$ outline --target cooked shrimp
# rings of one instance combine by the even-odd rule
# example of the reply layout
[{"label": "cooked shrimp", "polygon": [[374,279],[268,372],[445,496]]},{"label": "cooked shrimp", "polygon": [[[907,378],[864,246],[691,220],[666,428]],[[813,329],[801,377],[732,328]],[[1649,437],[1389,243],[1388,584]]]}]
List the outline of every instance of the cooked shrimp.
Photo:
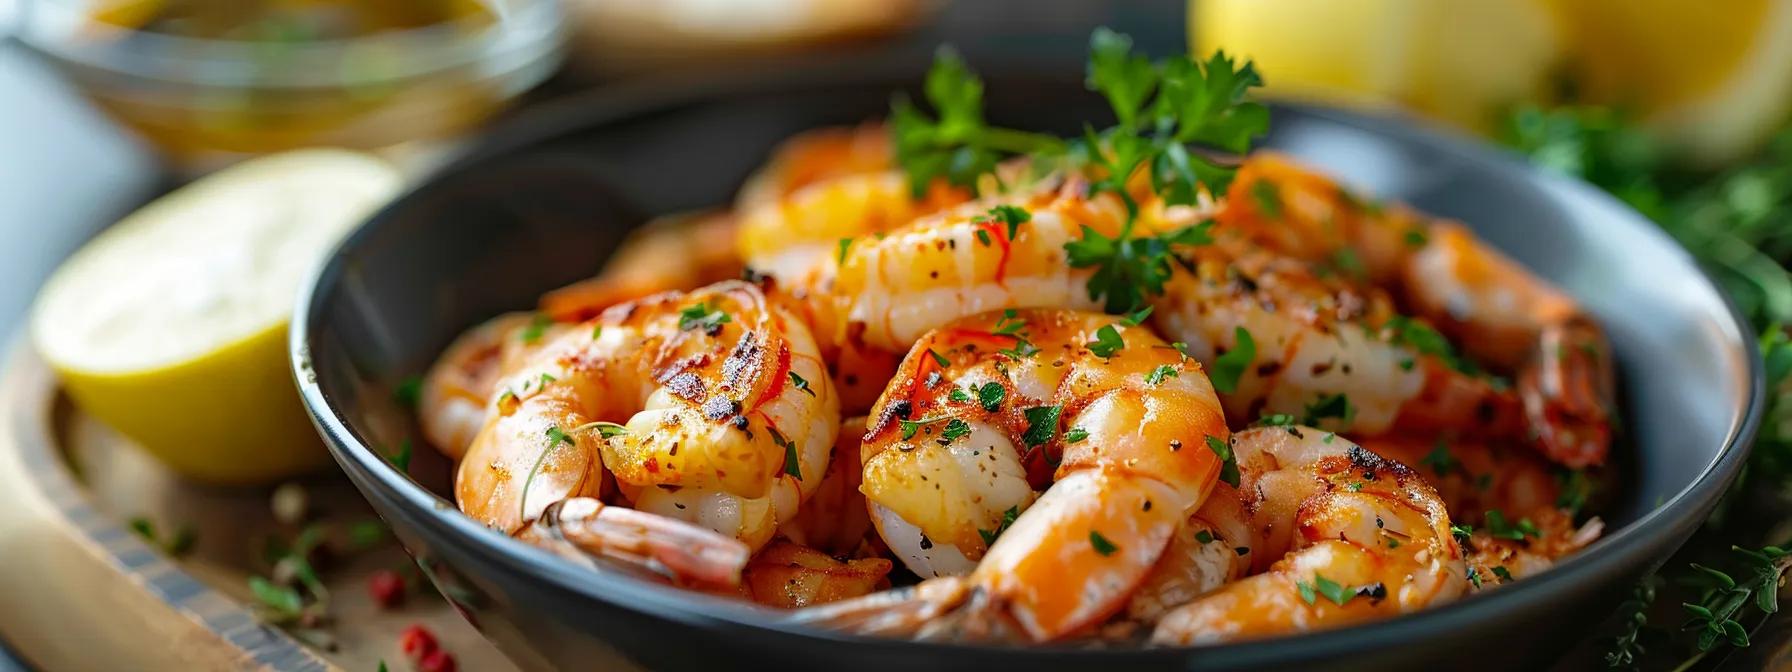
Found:
[{"label": "cooked shrimp", "polygon": [[738,193],[735,206],[742,211],[775,201],[808,185],[841,176],[882,172],[894,168],[894,153],[889,129],[881,123],[869,123],[854,127],[838,127],[810,130],[787,139],[774,149],[766,165],[749,177]]},{"label": "cooked shrimp", "polygon": [[511,378],[491,417],[461,463],[456,484],[457,499],[466,514],[500,531],[513,532],[553,502],[570,497],[603,497],[606,473],[638,510],[698,524],[759,548],[771,538],[779,523],[790,520],[820,482],[839,424],[837,402],[806,327],[747,283],[729,281],[688,293],[667,293],[619,305],[549,343]]},{"label": "cooked shrimp", "polygon": [[[1072,183],[1055,192],[1043,191],[968,204],[919,220],[883,235],[853,239],[845,251],[833,293],[839,298],[840,319],[873,347],[902,351],[928,331],[950,320],[993,310],[1037,306],[1083,309],[1099,307],[1085,288],[1091,269],[1072,269],[1066,262],[1065,244],[1080,237],[1084,225],[1109,237],[1117,234],[1126,217],[1125,205],[1110,193],[1087,198],[1081,185]],[[1026,221],[1008,222],[991,209],[998,205],[1016,206],[1027,213]]]},{"label": "cooked shrimp", "polygon": [[607,506],[592,497],[575,497],[552,503],[515,534],[517,538],[582,563],[598,556],[682,585],[703,589],[727,589],[739,586],[751,552],[742,542],[689,523],[621,507]]},{"label": "cooked shrimp", "polygon": [[[1227,437],[1222,411],[1199,365],[1182,357],[1145,329],[1106,315],[1062,310],[1021,310],[982,314],[953,322],[919,339],[874,413],[865,440],[864,491],[874,510],[873,520],[890,547],[908,567],[931,579],[912,589],[871,596],[805,613],[799,620],[865,632],[923,638],[1053,640],[1090,627],[1121,609],[1160,559],[1173,536],[1215,483],[1223,462],[1208,443]],[[1058,465],[1045,492],[1035,497],[1025,464]]]},{"label": "cooked shrimp", "polygon": [[1499,370],[1516,372],[1516,381],[1531,428],[1546,456],[1572,468],[1600,464],[1605,459],[1611,439],[1612,365],[1609,343],[1595,322],[1570,297],[1483,242],[1459,224],[1433,221],[1403,207],[1373,204],[1350,194],[1331,180],[1274,154],[1259,154],[1246,161],[1229,190],[1228,206],[1219,214],[1223,224],[1246,232],[1255,240],[1276,250],[1395,291],[1404,304],[1462,345],[1467,353]]},{"label": "cooked shrimp", "polygon": [[[1597,516],[1577,525],[1576,517],[1587,496],[1588,483],[1550,465],[1533,451],[1487,443],[1443,438],[1432,440],[1401,436],[1365,438],[1363,445],[1376,453],[1411,466],[1433,484],[1445,502],[1452,521],[1473,527],[1474,533],[1464,544],[1472,584],[1480,590],[1539,572],[1598,538],[1604,525]],[[1565,490],[1564,481],[1575,487]]]},{"label": "cooked shrimp", "polygon": [[1220,244],[1184,251],[1183,261],[1166,284],[1164,294],[1155,298],[1154,325],[1184,344],[1187,353],[1212,367],[1222,354],[1248,348],[1251,356],[1222,398],[1234,423],[1249,423],[1266,414],[1282,414],[1329,430],[1371,434],[1395,430],[1456,430],[1520,437],[1527,433],[1522,406],[1517,396],[1492,381],[1464,372],[1437,354],[1425,352],[1394,329],[1396,316],[1384,294],[1373,290],[1361,291],[1332,279],[1317,277],[1301,262],[1260,250],[1235,251]]},{"label": "cooked shrimp", "polygon": [[534,318],[524,313],[510,313],[484,322],[463,333],[445,350],[422,379],[418,398],[417,417],[423,437],[449,458],[459,459],[486,422],[488,407],[499,379],[525,357],[531,344],[518,336]]},{"label": "cooked shrimp", "polygon": [[1128,602],[1124,617],[1131,624],[1152,625],[1173,609],[1245,576],[1251,565],[1249,545],[1252,539],[1250,525],[1236,490],[1222,481],[1217,484],[1198,510],[1187,518],[1173,537],[1163,556]]},{"label": "cooked shrimp", "polygon": [[620,246],[597,276],[545,293],[540,302],[541,312],[560,322],[578,322],[591,318],[609,306],[667,291],[692,289],[741,276],[743,265],[733,246],[737,219],[729,212],[695,212],[656,218],[632,233]]},{"label": "cooked shrimp", "polygon": [[1265,427],[1234,434],[1231,445],[1239,465],[1243,503],[1255,530],[1250,556],[1260,573],[1227,585],[1171,612],[1161,620],[1151,639],[1161,645],[1209,644],[1331,628],[1413,611],[1454,600],[1467,590],[1466,568],[1442,500],[1416,472],[1322,430],[1299,427]]},{"label": "cooked shrimp", "polygon": [[882,558],[839,559],[812,548],[784,541],[774,541],[749,561],[745,568],[741,585],[741,594],[759,604],[786,609],[794,609],[861,597],[888,585],[886,579],[893,566],[890,560]]}]

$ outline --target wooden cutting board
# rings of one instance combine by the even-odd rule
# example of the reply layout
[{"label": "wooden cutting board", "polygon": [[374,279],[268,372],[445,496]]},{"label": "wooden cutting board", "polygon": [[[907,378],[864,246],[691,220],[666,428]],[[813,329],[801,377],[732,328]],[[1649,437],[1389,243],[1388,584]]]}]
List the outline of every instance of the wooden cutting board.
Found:
[{"label": "wooden cutting board", "polygon": [[[411,593],[399,609],[380,610],[365,588],[368,576],[377,570],[403,568],[411,560],[390,540],[323,573],[331,597],[333,650],[326,650],[260,623],[251,610],[248,584],[259,539],[294,532],[274,519],[268,489],[218,489],[184,483],[128,441],[72,406],[25,338],[18,338],[0,371],[0,635],[31,664],[44,669],[153,669],[376,670],[382,660],[395,672],[411,668],[398,648],[399,632],[415,623],[430,628],[465,670],[515,670],[514,666],[426,587]],[[346,524],[373,519],[373,514],[345,478],[333,473],[301,480],[318,519]],[[141,516],[166,532],[187,524],[197,533],[192,552],[175,561],[131,531],[128,521]]]}]

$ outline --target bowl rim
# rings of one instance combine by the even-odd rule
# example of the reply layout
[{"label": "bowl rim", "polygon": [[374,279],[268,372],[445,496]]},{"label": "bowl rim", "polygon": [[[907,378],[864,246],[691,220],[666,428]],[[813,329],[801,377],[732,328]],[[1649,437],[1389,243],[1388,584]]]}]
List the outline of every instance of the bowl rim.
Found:
[{"label": "bowl rim", "polygon": [[[503,0],[515,7],[499,13],[490,24],[469,29],[453,21],[346,37],[285,43],[203,38],[146,31],[86,20],[82,9],[65,0],[23,4],[13,21],[17,38],[32,49],[56,59],[106,73],[193,86],[256,89],[307,89],[381,85],[407,81],[490,62],[501,71],[521,68],[534,60],[556,54],[567,32],[558,0]],[[379,60],[385,71],[353,71],[342,66],[349,58]],[[275,70],[260,68],[261,56],[277,49],[288,66]],[[70,41],[68,33],[76,28],[77,21],[80,41]]]},{"label": "bowl rim", "polygon": [[[1460,163],[1514,175],[1539,189],[1558,189],[1606,207],[1619,216],[1621,226],[1640,227],[1693,269],[1718,299],[1730,321],[1718,324],[1727,346],[1738,346],[1744,377],[1741,408],[1732,408],[1724,442],[1688,486],[1544,573],[1511,586],[1405,615],[1345,627],[1274,638],[1206,646],[1092,650],[1083,648],[920,642],[850,634],[768,618],[766,608],[638,580],[627,573],[580,565],[488,529],[390,465],[346,420],[310,373],[312,331],[344,269],[345,251],[356,247],[437,178],[476,166],[479,162],[558,137],[576,129],[617,124],[679,104],[700,104],[747,94],[774,94],[782,90],[811,91],[828,84],[861,85],[868,81],[919,81],[919,66],[891,67],[898,59],[840,60],[799,68],[770,68],[748,76],[689,75],[621,85],[546,103],[491,131],[487,140],[466,149],[371,216],[316,265],[298,300],[289,335],[292,368],[303,402],[334,457],[345,470],[362,473],[388,499],[409,510],[421,524],[452,537],[515,574],[590,601],[707,630],[723,629],[856,646],[868,653],[879,647],[926,647],[943,655],[1001,655],[1013,660],[1067,657],[1086,662],[1169,661],[1197,652],[1208,662],[1268,662],[1294,655],[1306,659],[1409,644],[1413,637],[1459,632],[1500,616],[1511,618],[1549,602],[1560,590],[1632,567],[1660,565],[1687,540],[1672,530],[1697,524],[1737,476],[1749,451],[1763,412],[1764,373],[1752,326],[1706,270],[1677,242],[1621,201],[1583,182],[1544,171],[1505,153],[1426,121],[1399,114],[1372,115],[1298,103],[1271,102],[1272,108],[1380,136],[1406,135]],[[1036,64],[996,59],[984,71],[1002,73],[998,80],[1054,77],[1034,72]]]}]

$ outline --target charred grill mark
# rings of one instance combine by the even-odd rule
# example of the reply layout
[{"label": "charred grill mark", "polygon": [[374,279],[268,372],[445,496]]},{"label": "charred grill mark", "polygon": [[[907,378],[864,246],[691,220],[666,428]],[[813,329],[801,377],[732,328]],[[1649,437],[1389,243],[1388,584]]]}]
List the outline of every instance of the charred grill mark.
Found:
[{"label": "charred grill mark", "polygon": [[754,375],[764,368],[765,353],[763,345],[755,334],[749,331],[743,335],[731,350],[727,358],[723,363],[723,371],[722,380],[727,387],[738,389],[742,386],[742,380]]},{"label": "charred grill mark", "polygon": [[675,396],[688,401],[697,402],[703,399],[706,395],[706,389],[701,379],[695,372],[688,370],[682,370],[661,381],[662,385]]}]

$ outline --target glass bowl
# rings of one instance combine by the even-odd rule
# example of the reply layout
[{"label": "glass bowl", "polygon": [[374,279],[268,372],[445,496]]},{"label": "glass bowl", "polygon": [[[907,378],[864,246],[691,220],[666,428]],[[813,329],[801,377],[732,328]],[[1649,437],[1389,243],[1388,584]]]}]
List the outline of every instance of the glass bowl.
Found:
[{"label": "glass bowl", "polygon": [[[178,164],[215,163],[245,156],[319,144],[371,150],[410,141],[451,137],[478,123],[551,73],[558,64],[564,39],[561,5],[554,0],[486,0],[476,4],[479,21],[461,20],[340,37],[313,38],[304,34],[262,34],[253,39],[193,37],[130,27],[129,19],[118,19],[119,0],[26,0],[18,9],[17,34],[24,43],[48,59],[105,112],[169,154]],[[139,4],[153,9],[166,4],[146,1]]]}]

